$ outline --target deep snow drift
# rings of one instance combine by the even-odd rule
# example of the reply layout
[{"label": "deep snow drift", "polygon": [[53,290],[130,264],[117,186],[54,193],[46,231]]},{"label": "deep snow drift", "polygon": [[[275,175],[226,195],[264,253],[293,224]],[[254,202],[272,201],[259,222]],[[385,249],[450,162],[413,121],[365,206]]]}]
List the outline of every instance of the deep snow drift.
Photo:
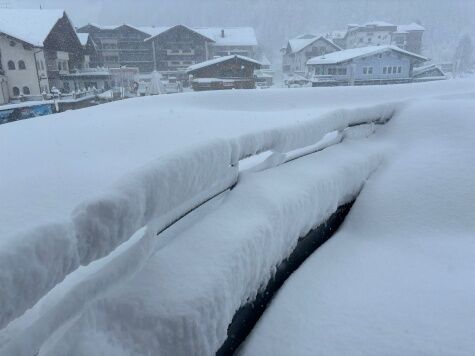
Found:
[{"label": "deep snow drift", "polygon": [[[189,94],[139,99],[4,125],[0,129],[1,159],[0,206],[5,213],[0,216],[0,295],[0,354],[30,355],[38,350],[43,354],[87,354],[92,346],[120,354],[156,351],[158,342],[163,355],[169,353],[179,344],[183,353],[210,353],[224,341],[226,326],[236,309],[254,295],[270,276],[274,266],[287,256],[299,236],[325,219],[337,206],[354,194],[378,165],[385,150],[384,144],[364,145],[345,141],[366,136],[374,130],[371,124],[336,136],[346,138],[342,144],[312,156],[267,171],[242,175],[235,190],[214,204],[219,205],[181,228],[174,227],[157,239],[154,234],[193,206],[236,182],[239,159],[268,150],[277,152],[264,166],[272,167],[295,154],[286,152],[314,144],[330,132],[343,129],[350,124],[388,118],[415,98],[443,96],[448,100],[453,96],[471,95],[473,81],[454,81],[439,83],[385,87],[253,91]],[[289,213],[300,207],[308,213],[297,217]],[[311,170],[320,164],[324,173]],[[241,223],[248,227],[234,231]],[[57,283],[61,283],[38,303]],[[147,310],[150,317],[140,318]]]},{"label": "deep snow drift", "polygon": [[367,183],[339,232],[327,243],[309,258],[301,268],[291,276],[258,323],[242,351],[243,355],[473,355],[475,351],[475,287],[473,274],[475,269],[475,168],[474,164],[475,144],[474,98],[457,99],[433,100],[414,104],[400,112],[369,141],[391,143],[392,149],[384,163]]}]

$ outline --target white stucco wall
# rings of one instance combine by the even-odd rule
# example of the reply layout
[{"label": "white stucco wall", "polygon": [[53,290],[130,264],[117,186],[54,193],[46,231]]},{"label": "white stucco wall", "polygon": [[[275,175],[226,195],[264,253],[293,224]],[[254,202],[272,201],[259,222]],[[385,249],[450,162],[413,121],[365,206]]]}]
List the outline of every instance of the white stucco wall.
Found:
[{"label": "white stucco wall", "polygon": [[[20,89],[20,94],[25,94],[23,88],[27,86],[30,90],[30,95],[41,95],[40,85],[47,85],[46,68],[45,66],[43,71],[40,70],[37,74],[35,55],[37,51],[36,57],[40,63],[45,60],[41,49],[35,48],[26,49],[22,42],[9,39],[5,36],[0,36],[0,47],[2,66],[3,67],[8,84],[8,91],[11,98],[14,97],[13,90],[14,86]],[[14,70],[8,69],[8,63],[10,60],[14,62],[15,66]],[[19,69],[19,62],[22,59],[25,63],[26,69]],[[40,80],[37,75],[43,75],[44,79]],[[11,43],[15,43],[12,47]]]}]

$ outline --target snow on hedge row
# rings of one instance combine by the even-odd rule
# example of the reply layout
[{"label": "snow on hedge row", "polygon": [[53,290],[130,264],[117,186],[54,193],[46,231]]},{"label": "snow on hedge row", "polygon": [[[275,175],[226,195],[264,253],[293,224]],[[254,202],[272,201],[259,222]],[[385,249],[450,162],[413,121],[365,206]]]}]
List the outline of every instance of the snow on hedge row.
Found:
[{"label": "snow on hedge row", "polygon": [[200,202],[224,190],[235,182],[237,175],[237,169],[230,166],[231,154],[231,146],[225,141],[215,141],[153,162],[120,180],[109,192],[81,204],[73,211],[69,222],[43,226],[10,239],[0,249],[0,323],[1,327],[22,313],[78,266],[87,264],[110,253],[114,248],[132,236],[135,231],[158,218],[161,220],[155,224],[157,231]]},{"label": "snow on hedge row", "polygon": [[[2,172],[0,208],[0,328],[23,313],[75,269],[108,254],[144,225],[150,224],[157,230],[180,215],[190,207],[233,183],[237,174],[236,162],[245,157],[268,150],[284,152],[315,143],[328,132],[342,129],[348,125],[389,117],[402,101],[431,88],[426,95],[466,91],[469,84],[455,83],[407,86],[404,92],[390,88],[344,88],[292,91],[288,90],[190,94],[133,100],[4,125],[0,129],[1,159]],[[352,108],[334,111],[335,106]],[[388,96],[394,99],[394,103],[387,103]]]},{"label": "snow on hedge row", "polygon": [[336,110],[307,121],[251,133],[227,140],[214,140],[156,160],[123,178],[105,193],[94,197],[76,207],[67,221],[40,226],[7,239],[0,251],[0,328],[30,307],[66,276],[81,265],[85,265],[108,254],[140,228],[158,219],[157,231],[200,202],[229,187],[236,181],[238,160],[254,154],[270,150],[284,152],[316,143],[327,133],[336,130],[341,130],[351,124],[384,120],[392,116],[398,103],[387,103],[364,108]]},{"label": "snow on hedge row", "polygon": [[[223,197],[220,205],[179,233],[164,247],[159,249],[161,237],[151,240],[145,235],[141,243],[155,251],[138,271],[114,288],[96,297],[65,326],[54,323],[58,319],[64,322],[63,315],[70,312],[64,305],[73,307],[78,294],[90,289],[87,285],[99,286],[97,280],[107,280],[117,265],[111,266],[89,280],[79,284],[58,307],[54,306],[15,338],[1,351],[17,355],[27,355],[41,347],[40,355],[140,354],[181,355],[209,355],[214,353],[226,338],[227,327],[237,309],[247,301],[253,299],[258,291],[271,277],[276,266],[291,253],[298,239],[333,213],[339,205],[346,203],[356,195],[368,177],[379,165],[383,157],[384,145],[368,145],[364,140],[346,142],[273,169],[243,175],[235,188]],[[51,336],[62,326],[60,335]]]}]

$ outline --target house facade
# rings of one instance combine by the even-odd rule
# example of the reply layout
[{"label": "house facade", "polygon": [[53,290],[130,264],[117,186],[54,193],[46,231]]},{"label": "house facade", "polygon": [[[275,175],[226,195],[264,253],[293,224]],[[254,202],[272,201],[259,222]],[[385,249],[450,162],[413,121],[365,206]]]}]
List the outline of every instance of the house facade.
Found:
[{"label": "house facade", "polygon": [[88,33],[97,47],[98,57],[98,66],[104,66],[108,68],[117,68],[124,66],[138,68],[140,73],[149,73],[153,71],[154,67],[152,49],[152,43],[144,41],[163,29],[151,27],[137,27],[125,24],[118,26],[105,26],[93,24],[89,24],[78,29],[78,33]]},{"label": "house facade", "polygon": [[3,102],[7,102],[12,98],[20,97],[22,95],[27,96],[31,95],[36,96],[40,96],[43,91],[49,92],[49,85],[46,62],[43,49],[35,47],[28,43],[7,35],[1,33],[0,39],[1,67],[3,71],[3,80],[6,91],[3,95]]},{"label": "house facade", "polygon": [[287,46],[283,50],[283,72],[287,74],[291,73],[296,74],[304,75],[307,70],[306,64],[309,59],[318,56],[328,53],[330,53],[341,50],[341,48],[328,38],[321,36],[317,36],[310,34],[304,34],[288,41]]},{"label": "house facade", "polygon": [[0,80],[2,92],[0,101],[9,101],[17,99],[28,100],[38,100],[55,89],[66,93],[86,87],[87,82],[94,83],[99,78],[104,78],[103,74],[89,73],[85,76],[73,76],[78,72],[85,74],[88,70],[91,57],[86,49],[91,43],[86,42],[86,47],[82,44],[73,26],[66,13],[62,10],[22,9],[0,9],[0,59],[3,76]]},{"label": "house facade", "polygon": [[417,54],[411,53],[394,46],[374,46],[344,50],[321,56],[310,59],[307,64],[309,69],[314,86],[353,85],[386,84],[405,83],[412,82],[414,66],[429,60]]},{"label": "house facade", "polygon": [[237,55],[231,55],[213,59],[190,66],[185,73],[191,77],[192,88],[197,91],[206,90],[231,89],[250,89],[256,87],[254,72],[261,68],[261,63],[250,58]]},{"label": "house facade", "polygon": [[161,32],[147,39],[146,42],[150,42],[152,46],[154,65],[154,69],[160,72],[165,78],[170,77],[174,77],[182,80],[186,80],[186,69],[190,66],[218,57],[233,55],[237,55],[253,59],[257,59],[261,54],[258,45],[254,30],[248,27],[219,28],[215,27],[211,28],[192,28],[182,25],[176,25]]},{"label": "house facade", "polygon": [[89,24],[78,29],[78,33],[88,33],[97,47],[99,61],[97,66],[104,66],[108,68],[117,68],[122,66],[138,68],[140,73],[146,74],[156,70],[160,72],[165,76],[183,77],[185,69],[191,65],[211,59],[215,57],[231,55],[240,55],[252,58],[257,58],[259,54],[258,45],[254,29],[247,27],[240,27],[222,28],[214,27],[192,28],[182,25],[167,27],[156,27],[134,26],[126,24],[118,26],[105,26],[94,24]]},{"label": "house facade", "polygon": [[421,54],[422,50],[422,41],[425,28],[419,24],[413,23],[406,25],[396,25],[381,21],[373,21],[362,25],[352,24],[348,25],[346,31],[334,31],[328,35],[336,44],[345,49],[357,48],[371,46],[375,46],[394,45],[400,48],[416,54]]},{"label": "house facade", "polygon": [[184,77],[186,68],[197,63],[203,62],[213,57],[212,56],[211,44],[215,41],[192,29],[182,25],[176,25],[150,38],[146,42],[152,44],[154,69],[162,73],[165,77],[169,76]]}]

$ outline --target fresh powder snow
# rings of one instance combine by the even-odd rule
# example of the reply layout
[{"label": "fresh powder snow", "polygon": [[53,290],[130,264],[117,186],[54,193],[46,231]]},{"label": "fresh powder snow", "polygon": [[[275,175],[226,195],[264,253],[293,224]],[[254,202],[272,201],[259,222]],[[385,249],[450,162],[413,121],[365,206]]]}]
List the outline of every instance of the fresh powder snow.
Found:
[{"label": "fresh powder snow", "polygon": [[[333,132],[343,130],[349,125],[388,120],[418,99],[437,97],[443,103],[473,92],[473,80],[459,80],[449,82],[385,87],[253,91],[188,94],[134,99],[102,106],[4,125],[0,129],[1,150],[12,154],[1,156],[2,177],[0,206],[5,213],[0,218],[0,276],[1,310],[0,353],[20,355],[43,354],[90,354],[94,347],[107,353],[126,354],[153,352],[172,354],[179,346],[182,353],[212,354],[225,339],[227,326],[238,308],[253,297],[271,276],[276,265],[290,253],[298,238],[323,221],[341,204],[353,198],[387,155],[388,146],[385,140],[371,141],[374,125],[369,124],[336,134],[334,143],[343,142],[318,153],[286,164],[280,159],[268,161],[260,168],[239,174],[239,160],[269,151],[288,159],[294,152],[316,144]],[[194,206],[237,182],[236,187],[217,202],[218,206],[173,236],[154,238],[156,233]]]}]

